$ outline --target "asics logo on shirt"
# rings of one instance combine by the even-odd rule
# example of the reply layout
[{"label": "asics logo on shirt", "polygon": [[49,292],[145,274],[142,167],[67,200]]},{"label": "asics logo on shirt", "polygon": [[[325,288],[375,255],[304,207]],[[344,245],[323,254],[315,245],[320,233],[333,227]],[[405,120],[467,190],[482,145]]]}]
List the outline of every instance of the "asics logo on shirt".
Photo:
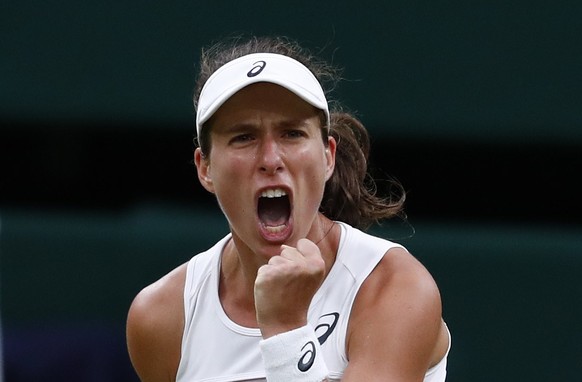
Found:
[{"label": "asics logo on shirt", "polygon": [[320,322],[315,328],[315,332],[318,337],[319,343],[322,345],[328,338],[332,333],[336,326],[339,319],[339,313],[333,312],[320,316],[319,321]]}]

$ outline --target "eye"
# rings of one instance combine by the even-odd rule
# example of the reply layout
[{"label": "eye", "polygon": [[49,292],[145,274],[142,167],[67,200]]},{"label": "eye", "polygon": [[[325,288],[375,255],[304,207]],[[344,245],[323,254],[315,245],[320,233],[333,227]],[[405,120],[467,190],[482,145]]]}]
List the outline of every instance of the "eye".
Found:
[{"label": "eye", "polygon": [[254,139],[253,135],[249,134],[240,134],[235,136],[229,141],[232,143],[243,143],[248,142]]},{"label": "eye", "polygon": [[297,129],[291,129],[293,130],[288,130],[285,132],[285,136],[289,138],[298,138],[305,137],[306,135],[306,134],[303,130]]}]

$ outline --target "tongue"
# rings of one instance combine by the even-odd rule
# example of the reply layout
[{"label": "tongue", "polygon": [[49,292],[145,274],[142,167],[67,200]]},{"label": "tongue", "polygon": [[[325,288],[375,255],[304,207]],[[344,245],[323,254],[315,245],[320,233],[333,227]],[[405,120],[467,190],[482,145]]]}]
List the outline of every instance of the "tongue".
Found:
[{"label": "tongue", "polygon": [[290,211],[289,210],[289,202],[287,197],[280,197],[276,198],[259,198],[258,211],[259,218],[264,225],[273,227],[285,224],[288,219]]}]

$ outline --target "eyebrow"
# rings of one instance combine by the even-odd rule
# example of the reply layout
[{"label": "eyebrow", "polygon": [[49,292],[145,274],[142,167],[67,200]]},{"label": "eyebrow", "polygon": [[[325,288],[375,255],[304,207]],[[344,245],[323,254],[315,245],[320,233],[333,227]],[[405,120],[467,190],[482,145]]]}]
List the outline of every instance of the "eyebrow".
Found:
[{"label": "eyebrow", "polygon": [[221,134],[235,134],[244,132],[260,130],[260,127],[251,123],[234,123],[236,124],[225,126],[221,128],[214,131],[216,131]]},{"label": "eyebrow", "polygon": [[[259,125],[252,123],[241,122],[239,123],[235,123],[231,125],[225,126],[217,130],[219,133],[226,134],[234,134],[243,132],[263,130]],[[305,119],[287,119],[276,123],[276,128],[280,129],[297,128],[302,128],[307,126]]]},{"label": "eyebrow", "polygon": [[278,126],[282,128],[299,127],[303,127],[307,126],[306,119],[290,119],[288,120],[284,120],[277,124]]}]

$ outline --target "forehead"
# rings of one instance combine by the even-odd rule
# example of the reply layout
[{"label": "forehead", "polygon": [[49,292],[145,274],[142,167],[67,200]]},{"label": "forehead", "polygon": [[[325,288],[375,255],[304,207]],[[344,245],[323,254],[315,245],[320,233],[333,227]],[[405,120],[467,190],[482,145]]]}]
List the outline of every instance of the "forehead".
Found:
[{"label": "forehead", "polygon": [[260,116],[295,120],[302,120],[318,116],[322,112],[292,92],[278,85],[264,82],[260,82],[248,86],[238,91],[223,104],[214,114],[210,120],[210,125],[220,125],[224,123],[231,123],[240,122],[240,119],[253,118]]}]

